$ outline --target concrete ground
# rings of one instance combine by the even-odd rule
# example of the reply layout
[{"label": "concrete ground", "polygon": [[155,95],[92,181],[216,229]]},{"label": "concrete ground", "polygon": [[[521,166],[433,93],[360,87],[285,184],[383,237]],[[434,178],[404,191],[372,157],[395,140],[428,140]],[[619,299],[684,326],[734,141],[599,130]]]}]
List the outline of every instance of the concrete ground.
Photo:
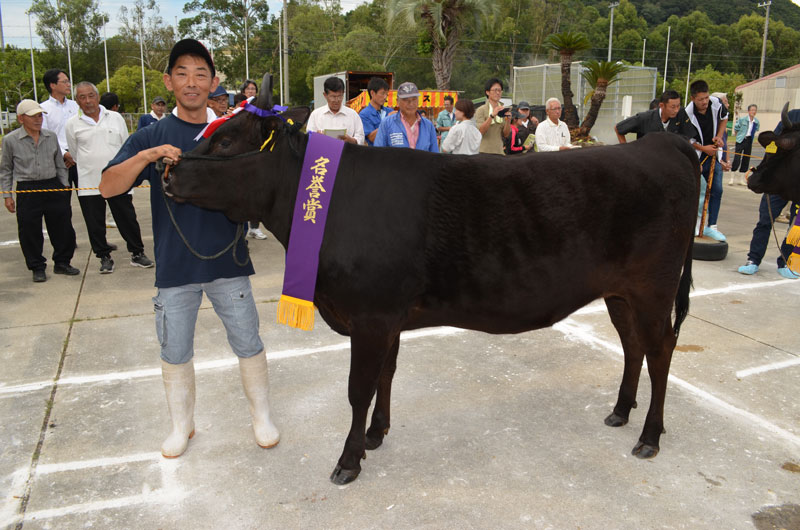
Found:
[{"label": "concrete ground", "polygon": [[[358,481],[340,488],[329,481],[351,421],[346,389],[349,361],[348,340],[331,332],[319,318],[314,332],[299,331],[275,324],[276,302],[281,288],[284,251],[273,239],[249,242],[257,273],[252,279],[269,356],[274,416],[282,432],[281,444],[268,451],[256,446],[234,356],[219,322],[206,302],[200,314],[195,344],[197,369],[196,434],[184,455],[171,461],[160,457],[159,446],[169,427],[153,321],[154,271],[131,267],[118,231],[109,229],[109,239],[119,245],[114,274],[99,275],[99,261],[92,256],[76,199],[72,208],[79,246],[73,264],[81,269],[80,277],[50,276],[45,284],[32,284],[17,243],[15,217],[0,213],[0,499],[0,527],[33,529],[122,528],[324,528],[747,529],[800,528],[800,344],[797,333],[800,282],[781,279],[776,273],[774,243],[756,276],[739,275],[757,216],[758,197],[743,187],[725,185],[720,227],[729,237],[730,253],[722,262],[695,262],[692,306],[673,359],[660,454],[647,462],[631,457],[649,402],[649,380],[643,372],[639,403],[627,426],[615,429],[602,424],[614,404],[622,371],[620,343],[602,304],[595,302],[552,328],[508,337],[439,328],[403,334],[393,398],[393,427],[383,446],[369,453]],[[153,255],[147,192],[137,191],[135,199],[149,255]]]}]

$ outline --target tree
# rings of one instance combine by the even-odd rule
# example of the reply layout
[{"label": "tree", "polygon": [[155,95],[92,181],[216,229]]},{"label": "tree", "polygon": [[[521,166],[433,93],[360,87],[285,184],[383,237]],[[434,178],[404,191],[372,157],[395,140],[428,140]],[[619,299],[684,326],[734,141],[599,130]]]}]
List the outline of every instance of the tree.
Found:
[{"label": "tree", "polygon": [[574,95],[571,89],[571,65],[574,54],[580,51],[589,49],[591,45],[585,35],[581,33],[570,31],[564,31],[564,32],[553,34],[547,37],[545,41],[545,46],[557,51],[560,55],[561,75],[561,90],[563,99],[564,119],[565,123],[570,127],[574,128],[578,126],[578,120],[577,111],[572,99]]},{"label": "tree", "polygon": [[169,53],[175,42],[175,33],[173,27],[164,23],[155,0],[135,0],[133,5],[130,9],[124,5],[120,8],[119,15],[122,26],[119,31],[119,36],[123,41],[132,44],[131,49],[136,48],[135,60],[140,61],[139,44],[141,40],[145,68],[155,70],[164,71],[167,65]]},{"label": "tree", "polygon": [[[31,58],[29,50],[17,48],[9,45],[0,55],[0,102],[0,108],[5,109],[9,108],[13,109],[21,99],[34,99],[33,83],[31,72]],[[34,51],[34,60],[37,72],[43,72],[39,53]],[[40,80],[37,80],[38,85],[37,89],[39,97],[45,92]]]},{"label": "tree", "polygon": [[247,68],[244,63],[246,39],[249,47],[249,38],[255,33],[261,31],[263,26],[267,24],[269,9],[267,2],[248,0],[193,0],[185,4],[183,11],[187,13],[197,11],[197,15],[179,20],[179,34],[214,42],[214,49],[224,49],[225,53],[215,54],[215,67],[232,80],[244,81]]},{"label": "tree", "polygon": [[410,24],[421,23],[431,40],[433,69],[438,89],[449,89],[454,60],[470,17],[478,23],[482,19],[488,19],[496,10],[495,0],[389,0],[388,11],[387,28],[390,32],[394,18],[406,18]]},{"label": "tree", "polygon": [[[142,90],[142,75],[140,66],[129,65],[118,68],[111,76],[110,81],[113,90],[119,97],[122,111],[131,113],[142,112],[149,112],[149,101],[147,107],[143,107]],[[174,106],[174,97],[172,93],[168,92],[163,82],[163,72],[156,70],[145,70],[145,76],[147,87],[147,96],[150,101],[155,97],[161,95],[167,102],[168,106]],[[102,91],[106,84],[104,79],[98,84],[98,88]]]},{"label": "tree", "polygon": [[49,0],[34,0],[29,9],[29,13],[37,17],[36,31],[47,48],[51,50],[61,50],[66,48],[69,41],[71,51],[85,52],[101,44],[100,31],[107,15],[100,13],[97,0],[57,0],[55,5]]},{"label": "tree", "polygon": [[582,65],[585,69],[580,73],[594,90],[586,97],[591,97],[591,103],[590,108],[580,127],[579,135],[583,137],[587,137],[597,118],[602,103],[606,96],[607,87],[619,79],[619,75],[628,69],[623,63],[619,62],[589,60],[582,63]]}]

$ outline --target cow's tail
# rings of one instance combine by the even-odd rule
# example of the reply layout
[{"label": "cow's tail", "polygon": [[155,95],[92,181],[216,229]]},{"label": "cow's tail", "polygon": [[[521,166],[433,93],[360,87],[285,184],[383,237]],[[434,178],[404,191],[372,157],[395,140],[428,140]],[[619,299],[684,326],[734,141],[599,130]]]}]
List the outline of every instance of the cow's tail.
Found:
[{"label": "cow's tail", "polygon": [[675,301],[675,315],[674,332],[676,339],[679,335],[680,328],[688,313],[689,309],[689,296],[692,285],[692,274],[691,274],[693,258],[692,253],[694,238],[692,237],[688,246],[684,265]]}]

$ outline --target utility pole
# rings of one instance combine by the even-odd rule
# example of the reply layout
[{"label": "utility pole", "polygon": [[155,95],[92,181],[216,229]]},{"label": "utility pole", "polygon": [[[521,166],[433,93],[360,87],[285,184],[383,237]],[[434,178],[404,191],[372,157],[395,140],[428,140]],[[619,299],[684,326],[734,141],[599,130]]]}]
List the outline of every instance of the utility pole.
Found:
[{"label": "utility pole", "polygon": [[614,13],[614,9],[619,6],[619,2],[614,2],[609,4],[610,12],[610,24],[609,33],[608,52],[608,56],[607,61],[611,62],[612,44],[613,29]]},{"label": "utility pole", "polygon": [[284,102],[288,105],[290,100],[289,83],[289,67],[288,44],[288,12],[287,1],[283,0],[283,23],[282,27],[283,31],[283,71],[284,93]]},{"label": "utility pole", "polygon": [[0,50],[4,51],[5,48],[3,35],[2,18],[2,14],[0,9]]},{"label": "utility pole", "polygon": [[249,57],[248,38],[249,40],[248,31],[248,21],[249,15],[248,4],[247,0],[244,0],[244,11],[245,9],[244,18],[245,42],[245,79],[250,79],[249,72]]},{"label": "utility pole", "polygon": [[644,38],[643,41],[642,57],[641,66],[644,67],[645,65],[645,60],[646,40],[648,39]]},{"label": "utility pole", "polygon": [[767,40],[769,20],[770,12],[771,0],[769,0],[758,4],[758,7],[766,7],[766,13],[764,30],[762,48],[760,67],[759,78],[763,77],[764,73],[765,57]]},{"label": "utility pole", "polygon": [[669,51],[670,38],[671,30],[671,26],[668,26],[668,32],[666,48],[666,52],[664,69],[664,73],[662,87],[662,92],[665,91],[666,87],[667,71]]}]

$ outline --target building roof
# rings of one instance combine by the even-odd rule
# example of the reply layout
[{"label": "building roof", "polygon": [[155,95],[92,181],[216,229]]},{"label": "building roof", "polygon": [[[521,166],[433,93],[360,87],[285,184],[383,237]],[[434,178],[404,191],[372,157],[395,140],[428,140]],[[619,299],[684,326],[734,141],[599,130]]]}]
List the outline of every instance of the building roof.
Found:
[{"label": "building roof", "polygon": [[735,91],[739,91],[739,90],[744,88],[764,81],[769,79],[773,79],[780,76],[785,74],[790,71],[800,68],[800,64],[795,65],[779,71],[763,77],[744,84],[740,85],[735,88]]}]

